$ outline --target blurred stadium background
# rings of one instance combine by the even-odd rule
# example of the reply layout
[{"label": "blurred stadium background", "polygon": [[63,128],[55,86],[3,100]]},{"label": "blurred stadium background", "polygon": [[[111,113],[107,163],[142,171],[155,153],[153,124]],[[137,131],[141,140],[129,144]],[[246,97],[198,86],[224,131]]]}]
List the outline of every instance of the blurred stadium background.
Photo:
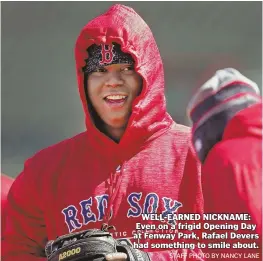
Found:
[{"label": "blurred stadium background", "polygon": [[[1,2],[1,45],[2,79],[1,86],[2,132],[1,147],[2,172],[14,177],[22,170],[24,161],[41,149],[84,130],[83,114],[78,95],[75,72],[74,45],[81,28],[91,19],[103,12],[111,5],[119,2]],[[187,103],[196,88],[206,81],[213,74],[215,70],[224,67],[235,67],[254,80],[261,88],[262,76],[262,2],[239,2],[231,1],[223,2],[125,2],[121,3],[131,6],[141,15],[151,28],[154,34],[162,56],[165,69],[167,104],[169,112],[177,122],[189,125],[185,112]]]}]

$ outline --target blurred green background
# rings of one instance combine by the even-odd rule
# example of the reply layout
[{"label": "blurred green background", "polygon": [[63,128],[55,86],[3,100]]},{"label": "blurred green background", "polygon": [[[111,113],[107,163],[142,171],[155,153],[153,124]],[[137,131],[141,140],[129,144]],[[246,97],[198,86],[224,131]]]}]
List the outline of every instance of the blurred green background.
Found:
[{"label": "blurred green background", "polygon": [[[39,150],[61,140],[74,135],[84,129],[84,121],[82,109],[79,99],[75,71],[75,64],[73,52],[76,39],[81,29],[88,21],[106,10],[111,4],[119,2],[97,2],[1,2],[1,9],[1,60],[2,64],[1,83],[2,132],[1,147],[2,172],[15,177],[22,170],[24,161]],[[234,67],[255,81],[261,88],[262,74],[262,2],[128,2],[120,2],[132,7],[141,15],[151,28],[158,44],[163,59],[165,70],[167,104],[168,110],[177,122],[189,125],[185,112],[187,104],[195,89],[207,80],[217,69],[225,67]]]}]

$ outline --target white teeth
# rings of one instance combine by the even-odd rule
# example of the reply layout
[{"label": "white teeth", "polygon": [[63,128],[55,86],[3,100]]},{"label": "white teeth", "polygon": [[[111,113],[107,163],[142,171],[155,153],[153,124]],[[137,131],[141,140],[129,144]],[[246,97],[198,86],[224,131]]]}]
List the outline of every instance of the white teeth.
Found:
[{"label": "white teeth", "polygon": [[119,95],[110,95],[106,97],[107,99],[114,100],[125,99],[126,97],[127,96]]}]

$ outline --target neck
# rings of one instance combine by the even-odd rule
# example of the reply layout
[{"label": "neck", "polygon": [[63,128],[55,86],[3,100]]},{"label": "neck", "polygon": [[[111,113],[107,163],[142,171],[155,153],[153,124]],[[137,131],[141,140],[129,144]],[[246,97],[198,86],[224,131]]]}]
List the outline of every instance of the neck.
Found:
[{"label": "neck", "polygon": [[126,127],[114,128],[108,125],[105,125],[104,127],[104,131],[107,136],[108,136],[117,143],[119,143],[119,142],[123,135],[125,131]]}]

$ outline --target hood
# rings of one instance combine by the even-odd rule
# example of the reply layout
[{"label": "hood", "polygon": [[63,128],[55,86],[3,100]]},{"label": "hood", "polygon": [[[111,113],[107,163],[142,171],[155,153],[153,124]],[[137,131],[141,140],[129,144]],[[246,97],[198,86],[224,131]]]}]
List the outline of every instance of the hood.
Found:
[{"label": "hood", "polygon": [[[157,45],[150,29],[143,19],[131,8],[120,4],[116,4],[111,7],[103,14],[90,21],[81,31],[76,43],[75,54],[78,84],[81,99],[85,114],[85,120],[88,134],[95,146],[99,149],[107,150],[111,152],[116,151],[125,151],[128,147],[129,150],[138,148],[142,146],[148,141],[162,134],[170,127],[173,121],[166,111],[166,105],[164,93],[164,76],[163,65]],[[135,62],[135,70],[143,77],[143,88],[141,94],[134,101],[132,113],[125,132],[122,138],[118,144],[97,129],[92,120],[89,112],[84,89],[84,75],[82,69],[88,56],[87,49],[91,44],[109,44],[113,42],[120,44],[123,52],[131,54]]]},{"label": "hood", "polygon": [[262,139],[262,102],[251,105],[250,107],[249,107],[241,111],[234,116],[227,125],[224,132],[223,136],[223,140],[235,138],[246,137],[254,137],[260,139]]}]

